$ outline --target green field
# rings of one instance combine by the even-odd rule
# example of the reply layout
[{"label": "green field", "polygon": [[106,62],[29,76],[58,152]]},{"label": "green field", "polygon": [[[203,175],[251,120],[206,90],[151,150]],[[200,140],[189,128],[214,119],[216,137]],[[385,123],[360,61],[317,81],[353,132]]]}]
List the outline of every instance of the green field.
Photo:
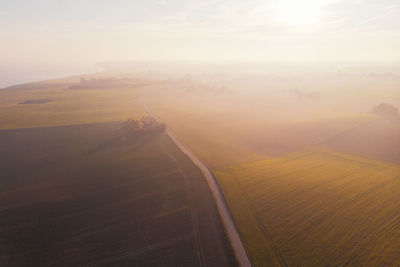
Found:
[{"label": "green field", "polygon": [[282,157],[230,166],[216,172],[241,233],[252,258],[257,266],[276,264],[286,264],[290,266],[340,266],[344,265],[361,266],[396,266],[400,264],[400,226],[399,222],[400,196],[400,166],[335,152],[319,148],[311,148]]},{"label": "green field", "polygon": [[[55,126],[125,120],[132,117],[138,118],[146,114],[136,100],[140,88],[134,87],[131,90],[127,89],[109,87],[97,90],[91,89],[69,89],[69,85],[72,85],[76,83],[66,83],[62,81],[58,82],[55,81],[51,83],[40,83],[30,84],[9,89],[0,90],[0,129],[7,129],[32,127]],[[49,103],[24,105],[19,103],[29,100],[34,100],[36,99],[47,99],[51,100]]]}]

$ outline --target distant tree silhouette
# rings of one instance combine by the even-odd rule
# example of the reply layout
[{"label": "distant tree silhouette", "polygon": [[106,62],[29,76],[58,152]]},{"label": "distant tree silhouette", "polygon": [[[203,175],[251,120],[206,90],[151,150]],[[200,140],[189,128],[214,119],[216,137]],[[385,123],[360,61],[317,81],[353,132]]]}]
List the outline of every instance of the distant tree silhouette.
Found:
[{"label": "distant tree silhouette", "polygon": [[152,117],[147,116],[143,116],[140,120],[128,119],[125,123],[124,130],[129,134],[137,134],[156,133],[160,133],[164,131],[165,131],[166,127],[165,123],[161,123]]},{"label": "distant tree silhouette", "polygon": [[396,106],[386,103],[382,103],[372,109],[372,113],[373,113],[379,116],[391,119],[397,119],[399,116],[399,110]]}]

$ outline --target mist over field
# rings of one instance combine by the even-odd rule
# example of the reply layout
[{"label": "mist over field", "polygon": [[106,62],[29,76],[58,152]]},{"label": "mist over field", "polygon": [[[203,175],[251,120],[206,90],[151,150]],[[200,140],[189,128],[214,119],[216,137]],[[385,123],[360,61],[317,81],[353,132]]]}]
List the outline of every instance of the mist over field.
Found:
[{"label": "mist over field", "polygon": [[217,0],[83,1],[13,0],[0,3],[0,266],[201,266],[400,266],[400,4],[395,0],[254,0]]},{"label": "mist over field", "polygon": [[57,68],[35,72],[26,71],[27,76],[14,73],[18,79],[36,80],[46,75],[45,80],[12,85],[0,90],[0,135],[3,209],[0,223],[4,229],[2,245],[10,250],[0,253],[5,264],[51,266],[55,263],[66,266],[90,263],[99,266],[109,263],[118,266],[132,264],[140,266],[166,265],[205,266],[294,266],[299,262],[310,266],[352,264],[397,264],[400,233],[397,223],[400,165],[400,72],[397,64],[385,62],[243,62],[105,61],[96,64],[96,71],[63,76]]}]

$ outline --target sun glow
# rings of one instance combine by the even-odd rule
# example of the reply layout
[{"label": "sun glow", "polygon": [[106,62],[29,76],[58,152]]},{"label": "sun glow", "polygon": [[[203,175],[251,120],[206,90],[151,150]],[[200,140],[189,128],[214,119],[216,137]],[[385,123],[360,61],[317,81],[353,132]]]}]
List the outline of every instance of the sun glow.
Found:
[{"label": "sun glow", "polygon": [[321,10],[323,6],[328,1],[318,0],[281,0],[277,3],[275,12],[276,16],[275,19],[279,24],[293,28],[306,30],[311,29],[318,27],[321,15]]}]

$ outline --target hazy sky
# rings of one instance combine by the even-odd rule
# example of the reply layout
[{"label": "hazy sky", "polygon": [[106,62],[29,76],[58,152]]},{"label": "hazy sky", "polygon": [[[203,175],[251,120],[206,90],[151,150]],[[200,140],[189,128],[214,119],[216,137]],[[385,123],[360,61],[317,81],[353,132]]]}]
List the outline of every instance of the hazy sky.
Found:
[{"label": "hazy sky", "polygon": [[129,0],[0,0],[0,56],[2,65],[37,64],[67,64],[114,60],[204,60],[208,61],[221,60],[237,61],[322,60],[381,60],[398,61],[400,57],[400,0],[230,0],[226,1],[214,0],[145,0],[141,1]]}]

